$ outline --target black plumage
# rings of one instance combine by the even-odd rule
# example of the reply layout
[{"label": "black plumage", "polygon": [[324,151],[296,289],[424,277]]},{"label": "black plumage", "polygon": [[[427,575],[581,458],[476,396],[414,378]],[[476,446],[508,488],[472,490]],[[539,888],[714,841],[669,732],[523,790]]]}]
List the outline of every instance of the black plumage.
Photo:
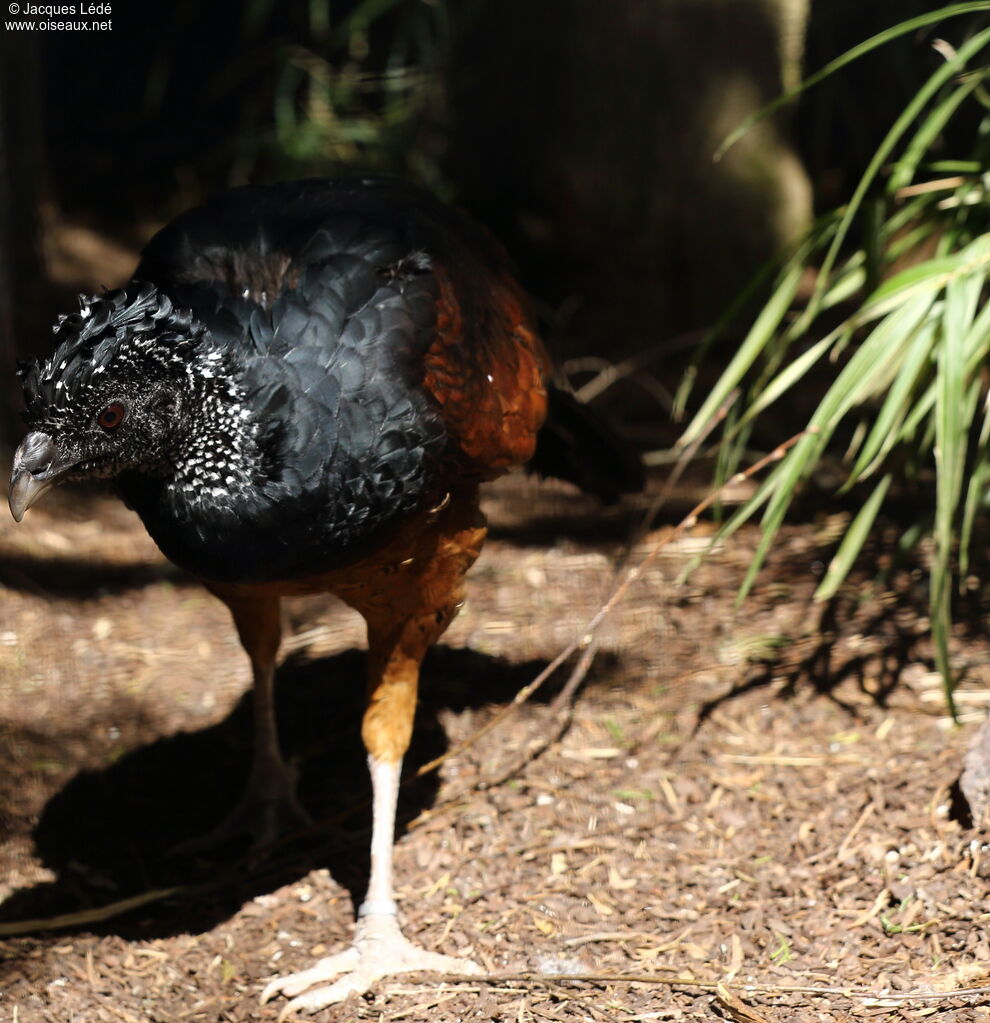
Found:
[{"label": "black plumage", "polygon": [[[261,582],[328,570],[367,551],[388,527],[429,499],[431,469],[442,456],[446,440],[440,416],[421,389],[420,359],[432,340],[435,289],[425,254],[409,260],[410,239],[389,223],[378,223],[388,210],[378,201],[314,231],[320,216],[333,216],[332,198],[349,203],[350,190],[307,184],[298,188],[244,189],[174,222],[149,245],[132,286],[88,301],[86,317],[68,316],[59,327],[60,346],[43,370],[30,369],[25,379],[30,425],[46,428],[90,386],[95,368],[112,368],[136,333],[150,344],[135,346],[140,357],[113,381],[127,387],[127,373],[156,374],[166,352],[190,369],[183,394],[187,414],[202,434],[186,441],[201,452],[193,472],[179,463],[169,473],[123,468],[119,488],[168,558],[197,574],[220,581]],[[426,239],[430,226],[424,221],[412,231]],[[244,476],[248,485],[231,487],[228,480]],[[235,414],[240,407],[251,412],[246,422]],[[179,349],[175,339],[193,334]]]},{"label": "black plumage", "polygon": [[[478,504],[478,484],[532,458],[537,471],[572,478],[611,499],[643,482],[638,462],[589,412],[548,385],[549,365],[525,301],[498,248],[479,227],[420,191],[390,181],[309,182],[234,190],[176,219],[150,242],[127,287],[81,300],[80,312],[59,320],[53,357],[21,368],[30,433],[15,457],[9,504],[17,519],[47,487],[64,478],[111,477],[167,556],[199,577],[229,608],[252,665],[255,685],[255,753],[250,785],[214,837],[220,841],[246,829],[261,843],[306,819],[278,745],[272,698],[282,596],[318,590],[336,594],[361,613],[368,623],[368,703],[362,726],[375,791],[371,877],[353,949],[303,974],[275,981],[267,992],[292,995],[345,970],[346,978],[293,999],[283,1012],[317,1008],[359,991],[389,971],[474,969],[471,963],[418,950],[399,932],[391,892],[391,842],[399,771],[412,726],[420,662],[461,606],[464,576],[480,551],[486,532]],[[537,439],[549,402],[559,421]]]}]

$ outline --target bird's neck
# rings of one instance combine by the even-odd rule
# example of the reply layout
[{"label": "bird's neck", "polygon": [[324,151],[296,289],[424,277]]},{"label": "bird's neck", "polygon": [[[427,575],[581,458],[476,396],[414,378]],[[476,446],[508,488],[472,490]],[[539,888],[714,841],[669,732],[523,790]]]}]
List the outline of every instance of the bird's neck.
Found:
[{"label": "bird's neck", "polygon": [[251,417],[241,381],[219,352],[211,352],[190,365],[184,396],[183,423],[173,450],[173,460],[166,487],[176,498],[193,505],[204,502],[214,505],[251,487],[260,470],[260,459],[257,424]]}]

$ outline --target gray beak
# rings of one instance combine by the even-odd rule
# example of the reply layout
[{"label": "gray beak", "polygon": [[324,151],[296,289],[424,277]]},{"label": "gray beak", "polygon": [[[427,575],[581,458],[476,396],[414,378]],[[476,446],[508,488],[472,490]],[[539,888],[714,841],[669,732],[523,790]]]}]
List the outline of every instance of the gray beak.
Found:
[{"label": "gray beak", "polygon": [[14,519],[20,522],[28,508],[72,469],[74,463],[62,457],[51,437],[41,432],[33,432],[26,437],[15,453],[9,488],[9,506]]}]

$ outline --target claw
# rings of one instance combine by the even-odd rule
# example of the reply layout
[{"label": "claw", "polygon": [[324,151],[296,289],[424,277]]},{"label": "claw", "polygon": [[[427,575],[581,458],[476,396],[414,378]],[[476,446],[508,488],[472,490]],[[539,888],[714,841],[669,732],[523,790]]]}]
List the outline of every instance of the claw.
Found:
[{"label": "claw", "polygon": [[[312,1013],[344,1000],[352,994],[363,994],[378,980],[384,977],[413,972],[430,972],[460,975],[479,975],[482,971],[478,965],[469,960],[432,952],[419,948],[403,936],[393,915],[371,914],[359,918],[353,946],[345,951],[321,960],[309,969],[274,980],[267,985],[261,997],[262,1004],[279,994],[293,999],[280,1010],[279,1023],[295,1013]],[[340,977],[333,984],[313,987],[318,983]]]},{"label": "claw", "polygon": [[322,959],[310,969],[275,979],[268,984],[261,995],[261,1003],[265,1004],[278,993],[291,997],[299,994],[314,984],[331,978],[356,967],[361,956],[355,945],[343,952]]}]

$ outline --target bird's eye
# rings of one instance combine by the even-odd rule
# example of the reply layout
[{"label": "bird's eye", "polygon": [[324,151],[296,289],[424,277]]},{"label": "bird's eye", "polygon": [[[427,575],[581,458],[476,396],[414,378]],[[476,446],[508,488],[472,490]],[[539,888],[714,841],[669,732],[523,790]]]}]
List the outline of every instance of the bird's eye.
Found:
[{"label": "bird's eye", "polygon": [[111,432],[121,425],[126,415],[126,407],[122,402],[117,401],[111,403],[103,409],[97,417],[96,423],[107,432]]}]

